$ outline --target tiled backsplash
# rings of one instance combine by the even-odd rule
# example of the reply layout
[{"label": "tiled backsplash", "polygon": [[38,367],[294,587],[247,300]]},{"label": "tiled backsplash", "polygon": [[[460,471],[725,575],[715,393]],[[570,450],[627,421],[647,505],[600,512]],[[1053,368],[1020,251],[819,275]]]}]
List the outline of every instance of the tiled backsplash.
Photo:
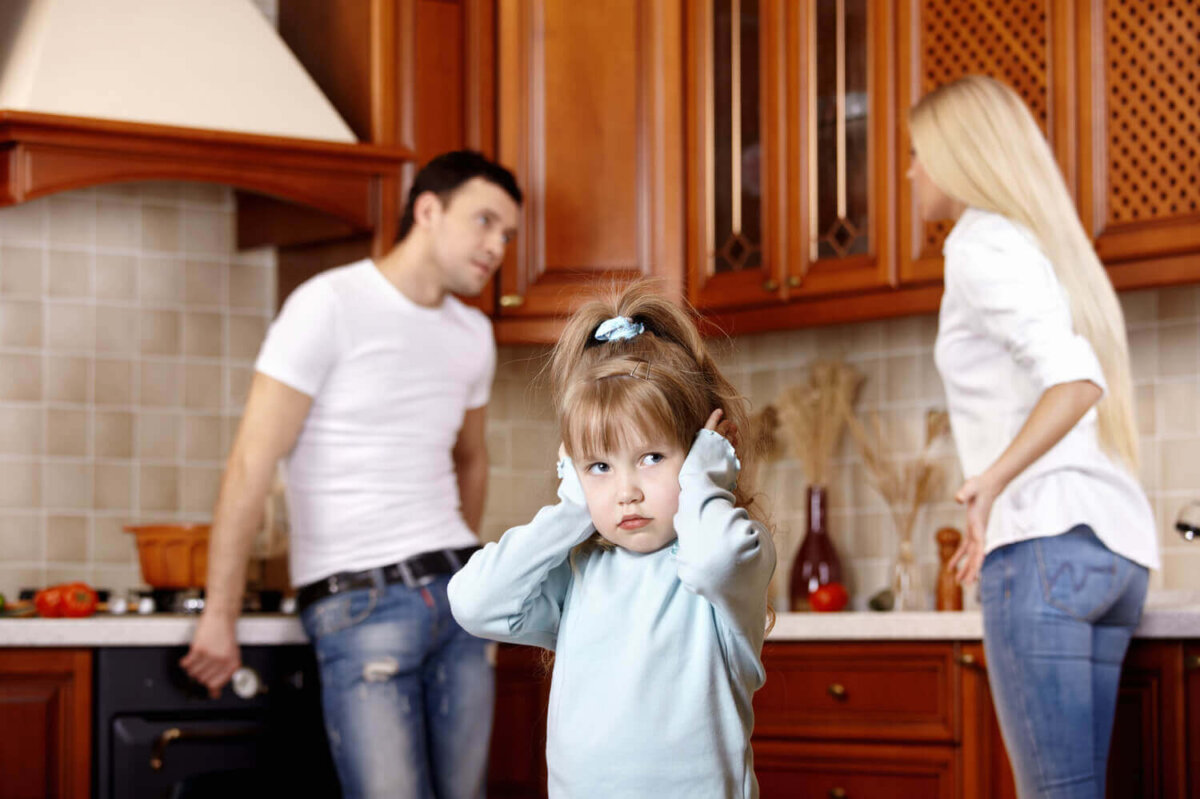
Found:
[{"label": "tiled backsplash", "polygon": [[274,253],[270,250],[235,253],[233,194],[228,188],[203,184],[151,183],[112,186],[63,194],[0,210],[0,592],[74,578],[117,589],[141,583],[132,540],[121,526],[135,520],[176,521],[209,520],[226,451],[250,381],[253,361],[274,306]]},{"label": "tiled backsplash", "polygon": [[[0,209],[0,592],[74,578],[117,589],[141,582],[131,539],[120,527],[133,520],[208,521],[225,457],[252,373],[253,361],[273,308],[274,252],[234,252],[232,191],[207,185],[163,183],[98,188]],[[1200,290],[1188,286],[1122,295],[1130,331],[1143,449],[1142,477],[1156,508],[1165,557],[1155,587],[1182,588],[1200,584],[1200,545],[1185,544],[1171,528],[1177,510],[1200,492]],[[926,410],[944,403],[932,356],[935,318],[925,316],[745,337],[716,344],[727,373],[758,407],[775,400],[814,358],[843,356],[866,375],[858,407],[900,424],[917,444]],[[491,478],[482,535],[491,541],[554,498],[553,462],[558,439],[545,384],[535,380],[545,361],[543,349],[503,347],[489,414]],[[890,519],[848,441],[840,451],[830,492],[830,527],[859,603],[884,584],[895,544]],[[799,460],[791,453],[761,470],[760,488],[776,532],[781,590],[803,525],[805,480]],[[952,449],[947,441],[936,451],[948,474],[942,498],[919,518],[916,545],[930,584],[936,567],[932,532],[941,525],[961,526],[962,513],[949,498],[960,476]]]}]

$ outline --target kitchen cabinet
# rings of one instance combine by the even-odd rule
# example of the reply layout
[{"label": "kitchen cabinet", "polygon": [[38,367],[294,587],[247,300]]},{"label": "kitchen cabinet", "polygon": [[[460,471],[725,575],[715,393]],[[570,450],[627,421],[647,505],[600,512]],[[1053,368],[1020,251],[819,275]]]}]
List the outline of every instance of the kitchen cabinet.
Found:
[{"label": "kitchen cabinet", "polygon": [[527,646],[498,645],[496,661],[496,695],[489,761],[487,795],[501,799],[533,799],[547,796],[546,758],[546,726],[550,681],[543,650]]},{"label": "kitchen cabinet", "polygon": [[0,747],[0,799],[32,799],[46,797],[53,799],[86,799],[90,793],[91,771],[91,735],[92,663],[90,650],[58,649],[0,649],[0,727],[4,737]]},{"label": "kitchen cabinet", "polygon": [[[987,684],[987,666],[982,644],[975,642],[864,642],[830,643],[769,642],[762,657],[767,671],[767,685],[755,695],[755,763],[763,798],[805,796],[959,796],[974,799],[1015,799],[1016,793]],[[1200,648],[1177,640],[1134,640],[1124,665],[1108,768],[1108,797],[1195,796],[1200,745]]]},{"label": "kitchen cabinet", "polygon": [[500,0],[497,5],[497,156],[515,172],[526,196],[520,231],[502,267],[496,329],[499,340],[555,340],[562,316],[573,310],[600,281],[624,282],[648,275],[660,279],[667,294],[682,294],[683,257],[682,72],[682,4],[655,0],[608,0],[602,3],[580,3],[569,0]]}]

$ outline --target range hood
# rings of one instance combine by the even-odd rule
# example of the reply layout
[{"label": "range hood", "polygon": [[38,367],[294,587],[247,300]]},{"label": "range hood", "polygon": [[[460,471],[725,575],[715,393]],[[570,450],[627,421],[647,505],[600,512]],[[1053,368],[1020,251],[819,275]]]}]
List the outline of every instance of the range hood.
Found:
[{"label": "range hood", "polygon": [[396,179],[409,151],[360,143],[262,14],[247,0],[0,0],[0,206],[97,183],[154,179],[199,180],[224,183],[316,207],[360,230],[372,229],[380,219],[379,181]]}]

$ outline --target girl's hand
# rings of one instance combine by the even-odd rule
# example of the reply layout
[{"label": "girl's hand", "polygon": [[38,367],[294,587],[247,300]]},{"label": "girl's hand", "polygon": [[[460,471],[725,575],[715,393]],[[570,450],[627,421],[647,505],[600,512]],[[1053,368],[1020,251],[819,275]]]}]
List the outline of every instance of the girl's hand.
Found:
[{"label": "girl's hand", "polygon": [[961,584],[970,584],[977,580],[984,557],[986,529],[992,506],[999,492],[982,475],[968,479],[955,494],[955,500],[966,507],[966,535],[949,563],[952,568],[956,568],[957,578]]},{"label": "girl's hand", "polygon": [[715,409],[706,422],[704,429],[711,430],[717,433],[728,440],[736,449],[739,445],[737,425],[729,420],[721,421],[724,414],[723,409]]}]

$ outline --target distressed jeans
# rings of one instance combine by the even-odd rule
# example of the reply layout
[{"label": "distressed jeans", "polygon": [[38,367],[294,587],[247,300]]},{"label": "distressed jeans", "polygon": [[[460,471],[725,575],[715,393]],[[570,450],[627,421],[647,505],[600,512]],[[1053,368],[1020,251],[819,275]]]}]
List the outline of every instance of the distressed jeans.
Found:
[{"label": "distressed jeans", "polygon": [[321,599],[304,610],[301,621],[315,648],[319,667],[325,725],[345,799],[480,799],[484,797],[493,706],[494,674],[486,653],[486,642],[468,635],[452,617],[446,595],[447,575],[419,588],[384,583],[381,570],[376,570],[376,587],[351,591]]},{"label": "distressed jeans", "polygon": [[980,575],[980,595],[983,611],[985,651],[993,700],[1021,799],[1104,799],[1107,764],[1122,665],[1134,629],[1140,621],[1148,583],[1148,569],[1108,550],[1089,527],[1080,525],[1060,535],[1019,541],[988,553]]}]

